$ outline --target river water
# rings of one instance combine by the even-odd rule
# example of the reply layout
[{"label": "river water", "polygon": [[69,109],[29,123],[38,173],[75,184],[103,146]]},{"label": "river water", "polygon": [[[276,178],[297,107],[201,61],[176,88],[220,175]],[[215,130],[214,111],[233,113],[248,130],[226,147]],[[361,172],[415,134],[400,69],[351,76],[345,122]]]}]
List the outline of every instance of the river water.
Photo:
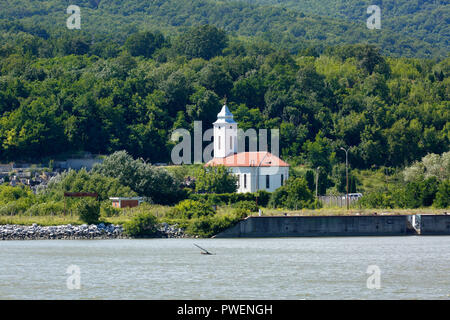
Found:
[{"label": "river water", "polygon": [[[0,241],[0,299],[277,299],[450,299],[450,236],[430,237],[409,236],[401,237],[278,238],[254,239],[183,239],[115,240],[88,240]],[[194,243],[206,248],[216,255],[202,255]],[[369,265],[371,269],[375,272],[367,273]]]}]

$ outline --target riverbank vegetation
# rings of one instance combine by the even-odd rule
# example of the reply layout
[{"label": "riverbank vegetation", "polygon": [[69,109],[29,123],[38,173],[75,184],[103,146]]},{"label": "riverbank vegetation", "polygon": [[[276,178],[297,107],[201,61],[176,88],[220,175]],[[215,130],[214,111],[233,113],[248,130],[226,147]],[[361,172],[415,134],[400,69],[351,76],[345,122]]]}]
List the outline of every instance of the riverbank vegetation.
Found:
[{"label": "riverbank vegetation", "polygon": [[[107,157],[90,172],[85,170],[64,172],[52,178],[46,188],[38,189],[36,194],[23,185],[13,187],[7,184],[0,185],[0,224],[28,224],[37,223],[43,225],[97,223],[124,224],[127,234],[139,237],[146,236],[155,231],[154,225],[165,223],[183,228],[187,235],[209,237],[235,224],[240,220],[253,215],[325,215],[372,214],[444,213],[449,206],[450,151],[441,155],[430,154],[402,170],[395,169],[388,172],[385,168],[370,170],[349,171],[354,178],[356,190],[365,193],[360,200],[352,203],[349,211],[324,205],[314,197],[312,190],[315,186],[313,171],[306,166],[293,167],[289,178],[284,186],[271,193],[261,190],[256,193],[236,193],[236,185],[226,193],[213,193],[231,175],[227,168],[222,167],[209,177],[199,165],[164,168],[151,166],[142,160],[133,159],[126,151],[119,151]],[[109,198],[118,196],[141,196],[146,201],[138,207],[121,209],[113,208]],[[97,200],[64,198],[64,192],[97,192]],[[331,174],[329,192],[340,191],[342,175],[337,178]],[[198,182],[202,187],[202,193],[196,192]]]},{"label": "riverbank vegetation", "polygon": [[[341,209],[331,208],[316,199],[315,194],[341,196],[347,191],[345,155],[341,148],[348,149],[349,193],[363,193],[361,200],[351,203],[351,212],[369,213],[373,210],[391,212],[420,208],[424,212],[441,212],[449,207],[450,146],[450,61],[445,34],[447,26],[440,17],[450,7],[434,3],[410,5],[407,1],[395,1],[397,10],[385,11],[383,30],[368,30],[365,25],[364,4],[351,0],[315,1],[288,1],[262,0],[249,4],[244,1],[154,1],[143,5],[137,1],[75,1],[82,9],[83,30],[65,30],[65,4],[55,1],[15,0],[5,5],[0,17],[0,162],[39,162],[50,168],[54,159],[84,152],[104,156],[104,161],[89,172],[85,170],[62,172],[34,192],[22,185],[11,187],[8,175],[0,187],[0,223],[36,223],[43,224],[104,222],[127,224],[131,234],[141,235],[153,231],[141,225],[159,223],[176,223],[193,235],[209,236],[260,210],[265,214],[348,214]],[[193,131],[195,121],[202,121],[203,130],[209,129],[225,101],[241,129],[279,129],[280,157],[291,165],[289,181],[273,193],[236,194],[236,179],[225,167],[205,168],[201,165],[157,166],[151,164],[171,162],[172,134],[177,128]],[[109,197],[142,197],[145,203],[136,209],[112,208]],[[98,202],[64,198],[64,192],[96,192]],[[363,25],[358,25],[359,14],[349,8],[362,9]],[[418,15],[413,29],[408,21],[411,14]],[[394,9],[392,0],[382,4]],[[146,12],[152,19],[143,19]]]}]

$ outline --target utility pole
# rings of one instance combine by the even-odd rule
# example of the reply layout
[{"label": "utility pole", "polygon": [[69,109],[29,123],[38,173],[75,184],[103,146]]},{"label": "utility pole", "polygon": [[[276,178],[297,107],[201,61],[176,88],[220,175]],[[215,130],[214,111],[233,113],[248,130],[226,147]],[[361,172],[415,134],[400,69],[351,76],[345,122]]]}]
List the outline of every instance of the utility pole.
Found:
[{"label": "utility pole", "polygon": [[256,169],[257,174],[256,175],[257,180],[256,187],[256,193],[259,189],[259,181],[260,167],[266,157],[268,153],[267,151],[266,153],[262,159],[259,163]]},{"label": "utility pole", "polygon": [[260,167],[266,157],[268,153],[267,151],[266,153],[262,159],[259,163],[257,169],[256,167],[257,177],[256,175],[257,180],[256,185],[256,206],[258,206],[258,197],[259,183]]},{"label": "utility pole", "polygon": [[320,166],[316,168],[316,187],[315,194],[317,200],[318,197],[318,186],[319,172]]},{"label": "utility pole", "polygon": [[347,210],[349,210],[349,188],[348,171],[348,149],[346,150],[345,148],[341,147],[340,149],[344,151],[345,151],[346,155],[346,198]]}]

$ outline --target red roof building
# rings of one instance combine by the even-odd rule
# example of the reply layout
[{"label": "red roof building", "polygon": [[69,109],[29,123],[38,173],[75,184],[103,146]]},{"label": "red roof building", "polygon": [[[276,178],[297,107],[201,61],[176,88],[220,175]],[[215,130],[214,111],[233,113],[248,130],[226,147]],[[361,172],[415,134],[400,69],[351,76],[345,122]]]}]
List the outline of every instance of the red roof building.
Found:
[{"label": "red roof building", "polygon": [[266,151],[259,151],[257,152],[244,152],[232,154],[226,157],[222,158],[214,158],[208,162],[205,166],[214,166],[223,165],[229,167],[289,167],[289,165],[278,157]]},{"label": "red roof building", "polygon": [[207,162],[204,166],[209,167],[222,165],[228,167],[238,178],[238,192],[255,192],[259,190],[265,190],[271,192],[283,185],[289,176],[289,165],[278,157],[267,151],[237,152],[238,148],[238,130],[237,123],[234,121],[233,116],[225,104],[218,115],[218,120],[213,124],[214,128],[214,158]]}]

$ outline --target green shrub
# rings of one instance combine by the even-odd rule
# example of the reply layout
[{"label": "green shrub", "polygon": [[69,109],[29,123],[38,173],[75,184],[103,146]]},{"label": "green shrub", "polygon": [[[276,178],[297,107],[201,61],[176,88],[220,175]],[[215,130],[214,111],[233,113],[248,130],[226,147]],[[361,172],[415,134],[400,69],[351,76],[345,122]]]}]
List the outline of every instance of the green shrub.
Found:
[{"label": "green shrub", "polygon": [[187,219],[198,218],[206,216],[213,215],[214,211],[209,204],[204,202],[187,199],[187,200],[182,201],[175,206],[168,214],[168,218],[182,218]]},{"label": "green shrub", "polygon": [[258,208],[259,209],[255,201],[239,201],[233,205],[233,208],[240,209],[246,209],[250,211],[248,212],[258,212]]},{"label": "green shrub", "polygon": [[231,205],[241,201],[257,201],[259,206],[266,207],[268,204],[271,195],[272,194],[264,190],[261,190],[255,193],[224,193],[218,194],[214,193],[210,194],[197,194],[193,193],[188,196],[191,200],[207,202],[213,205]]},{"label": "green shrub", "polygon": [[394,208],[394,204],[392,200],[390,195],[386,192],[382,191],[372,191],[374,192],[366,193],[359,201],[362,207],[369,208]]},{"label": "green shrub", "polygon": [[323,207],[323,203],[317,199],[313,200],[315,201],[312,201],[308,207],[308,209],[319,209]]},{"label": "green shrub", "polygon": [[[181,181],[177,179],[164,168],[156,167],[146,163],[140,159],[135,159],[125,151],[118,151],[105,158],[103,162],[95,166],[93,170],[94,174],[97,173],[101,176],[112,177],[121,185],[139,195],[152,199],[155,203],[162,204],[173,204],[185,198],[187,194],[184,190],[180,188]],[[124,192],[109,192],[108,196],[124,195]]]},{"label": "green shrub", "polygon": [[25,213],[26,215],[37,216],[59,215],[64,214],[64,202],[50,201],[48,202],[35,204],[28,209]]},{"label": "green shrub", "polygon": [[[432,205],[436,207],[440,207],[440,204],[445,205],[445,191],[442,189],[443,195],[439,193],[441,189],[443,182],[439,183],[435,176],[424,180],[409,181],[405,187],[398,187],[400,186],[391,187],[387,190],[383,189],[373,191],[364,195],[359,201],[362,207],[369,208],[415,208],[428,207]],[[439,197],[440,200],[434,200]]]},{"label": "green shrub", "polygon": [[31,199],[27,198],[20,198],[20,199],[8,203],[4,205],[0,206],[0,215],[16,215],[24,213],[32,206],[32,202]]},{"label": "green shrub", "polygon": [[316,203],[312,194],[307,185],[307,182],[304,178],[300,177],[298,178],[289,178],[285,185],[279,188],[272,193],[269,203],[269,206],[275,208],[284,207],[282,208],[296,209],[294,210],[305,208],[314,208]]},{"label": "green shrub", "polygon": [[13,187],[8,185],[0,185],[0,204],[5,204],[18,200],[25,198],[29,198],[29,199],[33,200],[36,198],[32,191],[28,188],[27,188],[20,186]]},{"label": "green shrub", "polygon": [[287,189],[283,187],[281,187],[274,191],[271,196],[269,201],[268,206],[272,208],[278,208],[283,206],[287,199]]},{"label": "green shrub", "polygon": [[155,235],[157,232],[156,224],[157,226],[157,218],[153,215],[151,213],[147,213],[141,212],[134,217],[129,221],[124,224],[124,232],[128,235],[134,237],[149,237]]},{"label": "green shrub", "polygon": [[82,221],[88,224],[95,224],[99,222],[100,214],[100,206],[99,202],[93,199],[81,199],[79,203],[77,205],[76,209],[79,216]]},{"label": "green shrub", "polygon": [[191,235],[197,235],[203,237],[210,237],[219,233],[226,229],[231,227],[240,221],[242,218],[234,214],[228,214],[224,215],[207,216],[195,219],[194,218],[188,227],[185,232]]},{"label": "green shrub", "polygon": [[84,168],[78,171],[70,170],[57,176],[49,182],[46,193],[54,199],[62,197],[63,192],[69,191],[72,192],[97,192],[99,200],[106,201],[110,197],[119,195],[129,197],[138,195],[128,187],[121,184],[116,178],[108,177],[98,173],[92,172],[87,172]]},{"label": "green shrub", "polygon": [[243,219],[249,216],[252,212],[249,210],[245,208],[236,208],[233,210],[233,214],[242,219]]},{"label": "green shrub", "polygon": [[113,207],[110,201],[105,201],[107,202],[102,202],[100,208],[100,213],[101,217],[112,217],[119,216],[121,212],[122,211],[118,208]]},{"label": "green shrub", "polygon": [[432,205],[438,191],[438,181],[436,177],[432,177],[427,179],[419,181],[413,181],[408,183],[405,190],[406,204],[408,208],[412,208],[427,207]]},{"label": "green shrub", "polygon": [[257,202],[258,206],[265,207],[267,207],[268,204],[271,196],[271,193],[265,190],[259,190],[254,194],[257,199]]},{"label": "green shrub", "polygon": [[258,207],[254,201],[240,201],[233,205],[233,212],[237,217],[244,218],[250,215],[251,213],[258,212]]},{"label": "green shrub", "polygon": [[439,208],[448,208],[450,205],[450,180],[443,180],[439,186],[438,192],[436,193],[436,197],[434,201],[433,206]]},{"label": "green shrub", "polygon": [[437,182],[434,177],[426,180],[410,182],[404,187],[395,186],[388,189],[389,190],[380,189],[367,193],[359,200],[359,204],[363,207],[368,208],[414,208],[427,207],[432,204],[436,206],[437,202],[433,200],[439,196]]},{"label": "green shrub", "polygon": [[210,237],[215,234],[212,232],[213,219],[209,217],[204,217],[202,218],[196,219],[191,222],[186,231],[188,233],[192,235],[197,235],[203,237]]},{"label": "green shrub", "polygon": [[222,165],[221,166],[209,167],[201,167],[196,170],[195,174],[196,180],[195,185],[195,189],[197,192],[218,193],[231,193],[236,191],[237,187],[237,177],[233,175],[230,169]]}]

